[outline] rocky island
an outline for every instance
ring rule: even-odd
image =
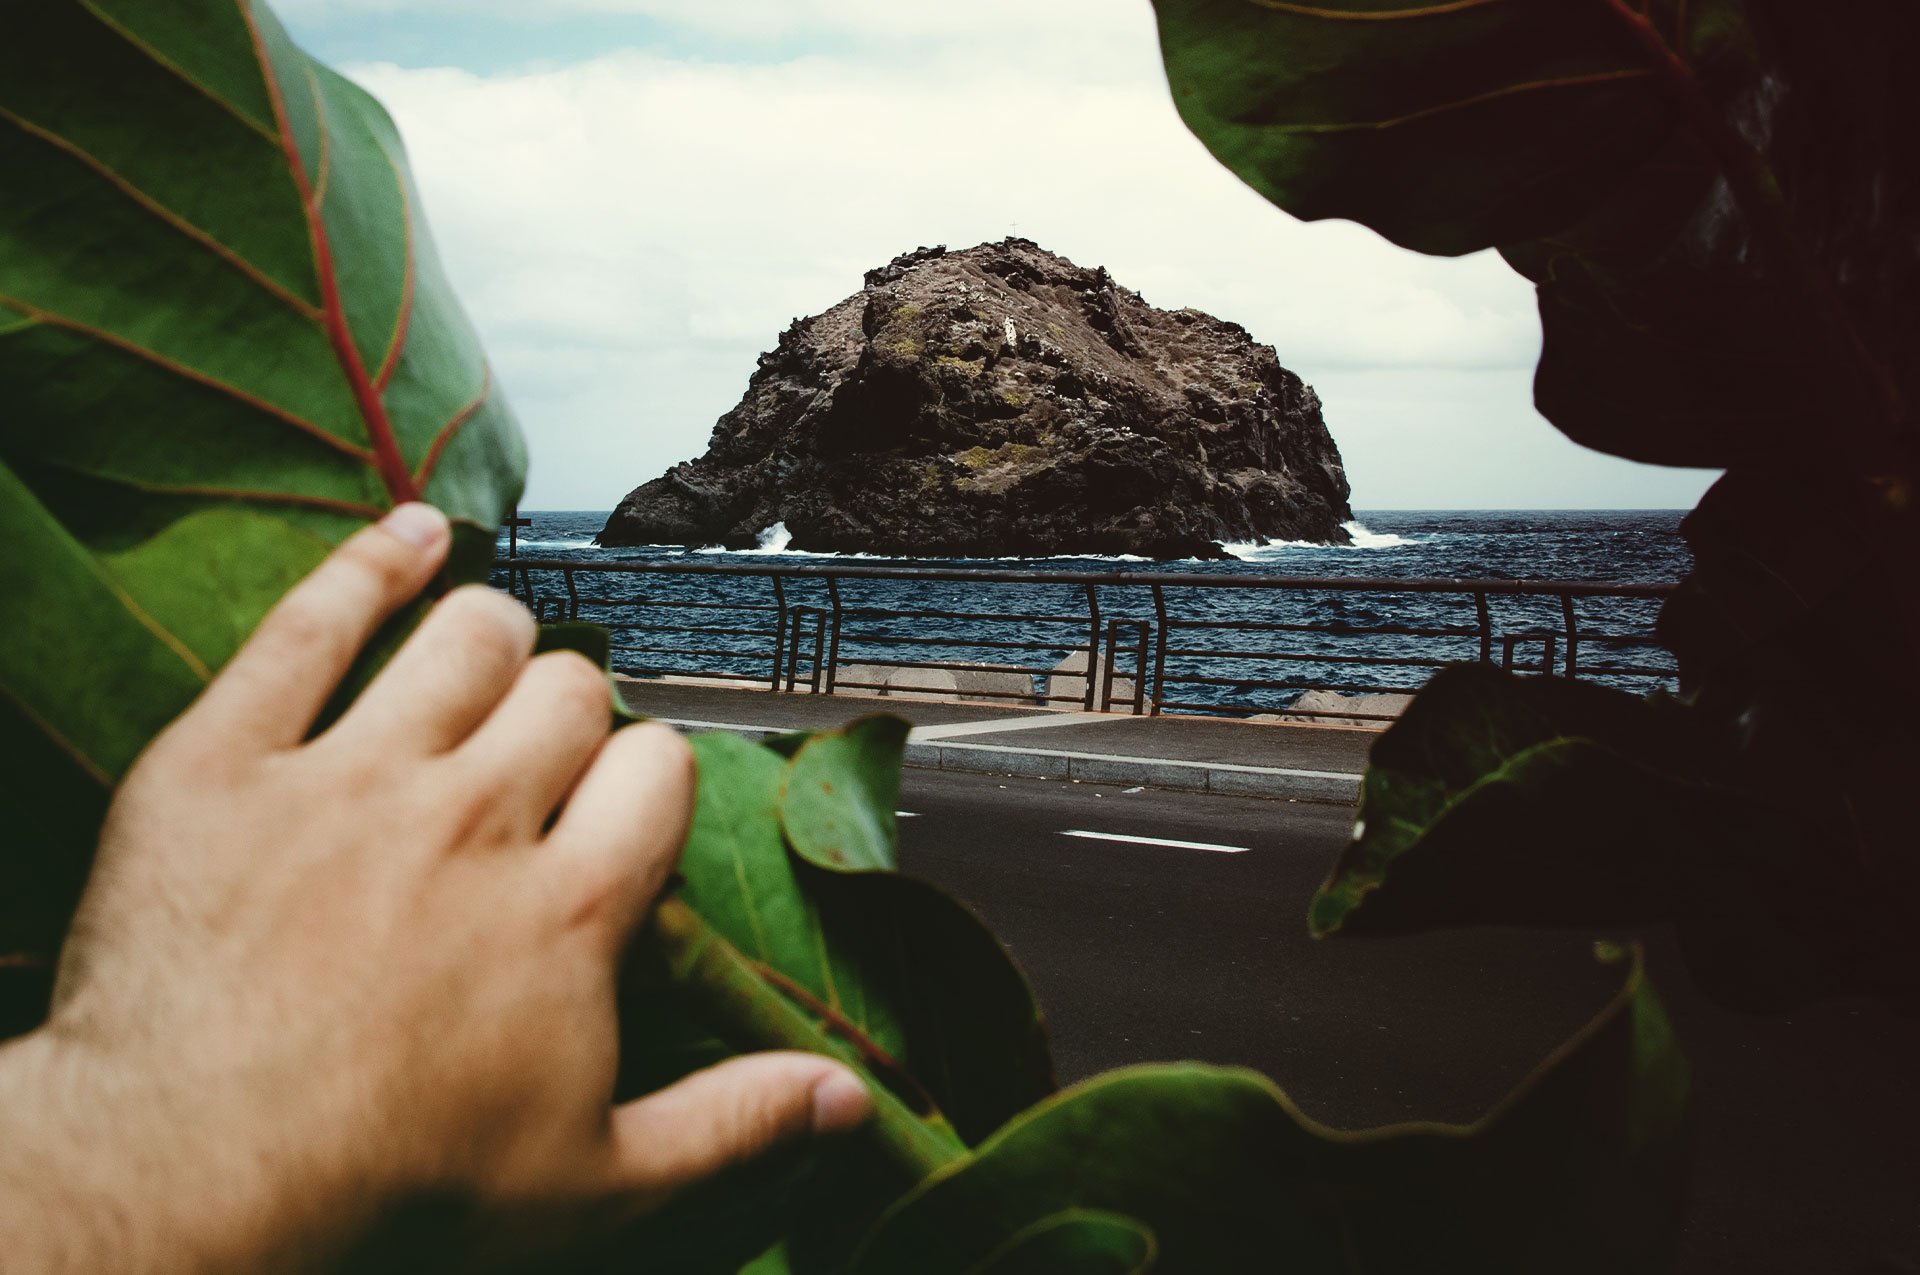
[[[1025,239],[1014,238],[961,251],[924,247],[866,275],[864,290],[820,315],[793,323],[759,364],[743,400],[716,424],[707,453],[634,490],[610,517],[597,544],[753,547],[767,530],[784,523],[794,549],[960,557],[1133,554],[1157,558],[1224,557],[1223,544],[1287,540],[1346,543],[1349,487],[1316,393],[1238,325],[1192,310],[1157,310],[1102,270],[1083,269]]]

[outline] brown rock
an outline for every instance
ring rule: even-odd
[[[924,248],[868,274],[862,292],[815,318],[795,322],[761,361],[742,402],[716,425],[708,452],[631,492],[607,522],[598,543],[753,546],[764,529],[784,522],[796,549],[916,556],[1049,556],[1129,553],[1161,558],[1222,556],[1221,543],[1290,540],[1346,543],[1349,487],[1314,391],[1237,325],[1191,310],[1159,311],[1100,271],[1085,270],[1020,238],[958,252]]]

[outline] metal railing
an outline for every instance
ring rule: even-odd
[[[1317,689],[1348,694],[1411,693],[1437,668],[1464,662],[1498,663],[1511,669],[1635,686],[1671,684],[1677,674],[1652,632],[1653,606],[1673,591],[1670,584],[1522,580],[1337,578],[1126,571],[1100,573],[847,564],[594,563],[514,557],[496,562],[496,578],[545,620],[585,620],[611,628],[616,669],[641,676],[674,674],[762,684],[773,690],[939,696],[1139,714],[1285,712],[1301,716],[1389,720],[1349,708],[1297,710],[1278,700],[1288,693]],[[940,606],[939,590],[965,592]]]

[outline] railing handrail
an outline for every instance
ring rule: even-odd
[[[510,571],[537,570],[704,576],[942,581],[987,583],[1334,591],[1511,595],[1666,598],[1678,587],[1675,583],[1568,580],[1441,578],[1386,578],[1207,574],[1157,571],[1072,572],[987,568],[924,568],[900,565],[845,563],[756,564],[738,563],[622,562],[595,563],[576,560],[516,557],[495,559],[494,567]]]

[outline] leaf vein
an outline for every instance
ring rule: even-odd
[[[424,492],[444,452],[458,433],[484,406],[490,397],[493,384],[490,365],[484,369],[482,386],[476,396],[454,414],[436,435],[415,477],[415,485]]]
[[[39,323],[74,332],[109,345],[154,364],[183,378],[217,391],[306,433],[331,448],[366,464],[373,464],[373,454],[342,439],[291,411],[240,388],[117,335],[62,315],[53,314],[18,298],[0,295],[0,304],[16,310]]]
[[[135,479],[85,468],[54,463],[55,468],[150,494],[215,498],[245,503],[320,509],[376,522],[385,512],[372,505],[338,498],[311,494],[225,486],[214,484],[176,484]]]
[[[99,9],[94,0],[80,0],[80,7],[146,57],[216,105],[247,128],[277,146],[280,141],[267,126],[243,112],[129,29]]]
[[[1622,81],[1653,78],[1654,72],[1644,68],[1629,68],[1583,75],[1551,78],[1509,85],[1465,98],[1419,109],[1397,117],[1374,121],[1347,121],[1327,123],[1302,123],[1266,125],[1269,130],[1277,133],[1313,135],[1363,131],[1382,131],[1514,96],[1550,90],[1584,87]]]
[[[392,171],[401,203],[404,238],[404,259],[401,300],[392,332],[375,381],[376,388],[384,394],[396,370],[409,331],[415,303],[416,273],[414,214],[411,195],[397,160],[382,142],[378,144]]]
[[[45,737],[63,752],[103,788],[111,789],[114,785],[112,777],[83,750],[76,745],[9,687],[0,684],[0,693],[37,727]]]
[[[288,117],[284,92],[249,0],[235,0],[248,31],[269,95],[286,164],[303,204],[325,319],[324,326],[338,362],[357,403],[372,446],[367,458],[376,470],[390,499],[396,504],[417,500],[419,495],[403,460],[386,406],[371,381],[346,316],[328,233]],[[308,85],[314,101],[316,129],[324,135],[329,127],[326,104],[311,64],[306,68]]]
[[[321,310],[280,283],[240,254],[139,188],[107,164],[74,142],[1,106],[0,118],[80,163],[136,204],[174,230],[211,252],[228,265],[312,322],[322,320]]]

